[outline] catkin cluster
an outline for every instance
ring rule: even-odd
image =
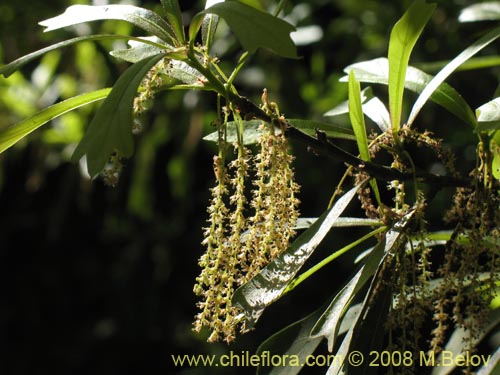
[[[288,143],[283,133],[277,134],[273,126],[263,123],[260,129],[262,133],[259,140],[259,151],[255,157],[251,157],[250,149],[243,147],[241,138],[236,147],[238,157],[226,166],[222,152],[214,160],[214,170],[217,184],[212,190],[212,198],[208,209],[209,217],[202,244],[206,247],[206,252],[200,259],[199,264],[202,270],[196,281],[194,292],[202,299],[198,304],[200,311],[195,317],[194,330],[198,332],[204,327],[208,327],[211,333],[207,341],[212,342],[222,339],[229,343],[234,340],[237,329],[245,332],[244,315],[232,302],[232,295],[237,288],[254,276],[273,259],[287,248],[291,237],[295,234],[293,229],[298,216],[298,200],[296,196],[300,187],[294,180],[294,173],[291,165],[293,158],[288,151]],[[247,199],[245,191],[249,175],[254,176],[251,199]]]

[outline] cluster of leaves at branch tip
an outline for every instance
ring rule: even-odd
[[[198,332],[204,327],[208,327],[211,333],[207,341],[212,342],[222,339],[229,343],[234,340],[237,330],[246,331],[243,311],[231,301],[235,290],[253,277],[274,258],[286,250],[291,238],[295,235],[294,227],[299,215],[298,209],[299,201],[296,196],[300,188],[294,180],[294,172],[291,166],[294,158],[289,152],[288,142],[283,132],[277,132],[275,128],[278,124],[262,123],[260,127],[261,135],[258,141],[259,152],[253,158],[250,150],[243,146],[244,141],[240,136],[235,146],[237,157],[226,165],[225,161],[227,148],[222,136],[219,143],[219,154],[214,157],[214,171],[217,185],[211,190],[212,198],[208,209],[209,217],[202,244],[206,247],[206,253],[198,260],[202,270],[194,287],[194,293],[202,298],[198,305],[201,311],[197,314],[194,324],[194,330]],[[247,199],[245,192],[248,176],[253,175],[251,199]],[[243,124],[237,111],[232,111],[236,124]],[[227,115],[223,125],[222,134],[227,123]]]

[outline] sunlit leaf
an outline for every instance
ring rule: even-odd
[[[20,122],[0,132],[0,153],[4,151],[32,132],[48,122],[70,111],[82,106],[105,98],[112,89],[106,88],[77,96],[58,103],[46,108],[32,116],[31,116]]]
[[[87,155],[88,172],[92,177],[96,175],[102,170],[112,153],[117,152],[124,157],[130,157],[133,152],[132,121],[133,102],[142,79],[152,66],[158,62],[165,54],[160,54],[141,61],[131,66],[120,77],[88,127],[84,137],[76,149],[72,157],[74,161],[79,160],[83,155]]]
[[[359,82],[356,80],[354,70],[349,72],[349,111],[349,115],[356,139],[360,155],[362,160],[366,161],[370,161],[370,155],[368,147],[368,141],[366,133],[366,129],[361,101],[360,86]]]
[[[202,24],[202,40],[203,44],[209,48],[211,46],[213,37],[217,29],[219,21],[219,16],[213,14],[209,14],[204,16]],[[223,2],[226,0],[207,0],[205,5],[205,9],[209,8],[217,3]]]
[[[156,45],[159,48],[166,47],[152,42],[146,39],[139,38],[123,35],[101,34],[103,35],[92,35],[73,38],[44,48],[19,58],[0,68],[0,73],[6,77],[8,77],[28,63],[37,58],[49,52],[85,41],[98,40],[110,40],[125,39],[137,41],[148,44]]]
[[[476,109],[476,115],[478,122],[477,131],[494,130],[500,130],[500,97],[497,97]]]
[[[245,145],[255,144],[258,140],[262,133],[262,131],[260,128],[262,121],[258,120],[250,120],[248,121],[243,121],[243,140]],[[228,122],[226,126],[226,136],[225,141],[229,143],[236,143],[238,139],[237,135],[236,122]],[[219,133],[216,131],[209,134],[202,139],[206,141],[218,142]]]
[[[388,110],[381,100],[373,95],[372,88],[369,86],[360,91],[360,96],[362,105],[363,113],[373,121],[383,132],[390,128],[390,116]],[[325,117],[333,117],[343,115],[349,113],[349,101],[346,100],[324,114]]]
[[[500,19],[500,2],[496,1],[490,1],[471,5],[463,9],[462,10],[458,18],[460,22],[473,22],[477,21],[498,20]]]
[[[160,0],[166,13],[167,19],[172,28],[175,35],[180,44],[184,44],[185,42],[184,27],[183,27],[181,10],[180,9],[178,0]]]
[[[245,50],[253,54],[259,48],[266,48],[283,57],[296,58],[297,55],[295,46],[289,34],[296,29],[295,27],[281,19],[242,3],[234,1],[228,1],[214,5],[199,14],[216,14],[224,19],[235,34]]]
[[[165,73],[170,77],[178,80],[185,84],[192,85],[197,85],[204,86],[203,82],[206,82],[206,78],[199,72],[195,69],[190,66],[185,62],[176,60],[172,60],[169,64]]]
[[[360,184],[350,190],[341,197],[330,210],[326,212],[307,230],[298,237],[290,246],[286,251],[278,256],[257,275],[248,282],[236,290],[233,297],[233,303],[240,305],[244,310],[247,320],[247,326],[252,327],[257,321],[267,306],[271,304],[279,298],[286,287],[330,230],[337,219],[355,196]]]
[[[109,53],[113,56],[117,58],[131,63],[135,63],[149,57],[162,53],[165,50],[155,45],[147,44],[143,42],[139,42],[134,40],[128,42],[130,48],[126,49],[114,50]],[[142,39],[156,43],[162,42],[156,37],[145,37],[140,39]]]
[[[408,64],[411,53],[424,27],[430,18],[436,6],[435,4],[428,4],[423,0],[415,0],[399,21],[395,25],[392,30],[390,37],[388,54],[389,66],[389,104],[391,119],[392,129],[394,133],[398,132],[400,127],[403,99],[403,95]]]
[[[339,217],[333,226],[336,227],[344,227],[367,226],[380,226],[384,224],[380,220],[367,218],[345,217]],[[318,218],[299,218],[295,224],[294,229],[306,229],[310,227]]]
[[[165,42],[175,46],[182,45],[177,39],[176,31],[165,20],[156,13],[150,10],[130,5],[124,5],[115,4],[111,5],[94,6],[90,5],[74,5],[67,8],[63,14],[57,16],[38,23],[42,26],[46,27],[45,32],[54,30],[86,22],[101,20],[119,20],[126,21],[142,29],[150,34],[158,37]]]
[[[412,109],[408,120],[408,124],[412,124],[418,114],[424,105],[434,92],[444,81],[451,74],[462,64],[484,48],[495,40],[500,36],[500,27],[497,27],[485,35],[463,51],[440,71],[428,84],[420,94]]]
[[[442,83],[431,95],[430,99],[443,107],[473,127],[475,127],[477,122],[474,113],[468,104],[458,92],[452,87],[446,83]],[[384,58],[379,58],[362,62],[350,65],[345,70],[347,73],[354,69],[356,77],[360,82],[383,84],[388,85],[388,61]],[[434,77],[416,68],[409,66],[407,70],[405,81],[405,88],[416,93],[421,93],[432,80]],[[347,81],[348,77],[344,76],[340,81]]]

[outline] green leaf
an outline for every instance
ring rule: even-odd
[[[464,71],[481,69],[495,67],[500,65],[500,56],[496,55],[492,55],[490,56],[484,56],[472,58],[465,62],[459,67],[455,71]],[[424,62],[419,63],[415,64],[416,67],[424,71],[429,72],[437,72],[447,65],[451,61],[447,60],[446,61]]]
[[[266,352],[281,356],[290,355],[298,356],[300,364],[305,363],[306,358],[314,352],[322,340],[322,338],[311,338],[309,334],[314,324],[320,316],[323,309],[319,309],[308,316],[284,328],[267,339],[258,347],[256,354],[261,355]],[[272,368],[259,366],[257,373],[259,375],[297,375],[301,369],[301,366],[290,364],[283,366],[277,366]]]
[[[283,57],[297,58],[296,48],[289,34],[296,29],[295,27],[277,17],[271,15],[239,2],[233,1],[228,1],[216,4],[209,8],[204,10],[199,14],[216,14],[224,19],[233,31],[245,50],[253,54],[259,48],[266,48]]]
[[[288,122],[294,127],[310,135],[315,136],[316,130],[320,130],[324,132],[328,137],[340,139],[355,140],[355,137],[351,129],[325,122],[317,121],[313,120],[293,119],[287,119]]]
[[[135,63],[140,61],[146,58],[159,54],[163,52],[165,48],[161,48],[156,45],[147,44],[143,42],[139,42],[134,40],[129,41],[130,48],[126,49],[116,50],[111,51],[110,54],[114,57],[131,63]],[[160,40],[156,37],[145,37],[141,39],[153,42],[154,43],[160,43]]]
[[[470,22],[481,21],[496,20],[500,20],[500,2],[496,1],[486,2],[472,5],[467,7],[462,10],[458,18],[460,22]]]
[[[268,305],[279,299],[288,284],[292,279],[328,233],[338,218],[356,194],[361,185],[361,183],[350,190],[341,197],[330,210],[326,212],[307,230],[296,239],[285,252],[276,257],[273,261],[260,271],[260,273],[236,290],[233,296],[233,303],[241,306],[245,313],[247,320],[247,327],[252,328]]]
[[[430,99],[434,102],[440,105],[473,127],[475,127],[477,123],[474,113],[468,104],[458,92],[452,87],[446,83],[441,83],[436,90],[432,92]],[[354,69],[357,79],[361,82],[369,83],[388,84],[388,60],[384,58],[379,58],[372,60],[358,63],[348,66],[345,70],[347,73]],[[416,93],[421,93],[432,80],[432,76],[416,68],[409,66],[407,70],[405,81],[405,88]],[[347,81],[348,77],[343,77],[340,81]]]
[[[249,145],[257,143],[260,136],[263,132],[259,129],[262,122],[261,120],[251,120],[249,121],[243,121],[243,140],[245,145]],[[226,142],[231,143],[237,143],[238,138],[237,133],[237,126],[235,122],[232,121],[227,123],[226,130]],[[218,130],[209,134],[203,138],[203,140],[217,143],[219,137]]]
[[[186,43],[185,42],[185,38],[184,29],[182,21],[182,16],[178,0],[160,0],[166,13],[167,19],[173,30],[177,40],[182,44]]]
[[[448,64],[432,79],[421,93],[414,104],[409,117],[408,124],[412,124],[419,112],[432,94],[446,79],[453,72],[461,65],[500,36],[500,27],[497,27],[485,35],[463,51]]]
[[[390,127],[390,116],[384,103],[378,98],[374,96],[371,87],[365,87],[360,93],[363,113],[373,121],[380,129],[383,132],[387,131]],[[324,114],[325,117],[333,117],[343,115],[349,113],[349,100],[346,100]]]
[[[348,354],[354,351],[359,344],[365,345],[380,337],[373,332],[373,329],[368,329],[375,334],[367,337],[362,328],[365,324],[369,324],[373,328],[378,329],[383,328],[384,323],[377,324],[374,320],[373,314],[383,312],[383,305],[391,301],[390,297],[388,302],[387,299],[377,300],[382,303],[373,305],[372,297],[376,288],[376,283],[372,282],[369,289],[365,296],[361,310],[344,338],[340,347],[336,354],[342,358],[347,358]],[[368,276],[372,272],[374,265],[376,268],[374,280],[378,280],[377,275],[380,275],[381,270],[385,268],[384,265],[387,258],[394,254],[393,247],[405,245],[399,240],[404,234],[404,230],[412,220],[415,210],[412,210],[394,225],[392,229],[388,231],[381,243],[374,248],[373,252],[378,251],[383,247],[383,255],[380,259],[377,265],[374,264],[379,255],[374,255],[372,260],[363,267],[360,271],[362,273],[366,266],[366,275]],[[338,311],[342,311],[342,305],[336,307],[335,298],[330,307],[319,322],[318,327],[324,333],[328,333],[326,328],[330,327],[334,328],[338,324],[335,319],[339,316]],[[329,368],[327,373],[332,375],[343,374],[351,374],[350,370],[357,371],[351,367],[349,371],[345,368],[349,365],[345,362],[343,363],[333,363]],[[339,303],[349,302],[348,294],[338,299]],[[371,351],[358,349],[364,354],[368,353]],[[326,327],[320,327],[320,323],[326,324]],[[328,334],[335,336],[335,331]],[[362,274],[358,279],[362,282]],[[379,339],[378,343],[383,343]],[[365,360],[366,364],[370,363]]]
[[[396,224],[385,236],[385,241],[379,242],[371,251],[364,264],[356,274],[336,296],[333,300],[328,308],[318,321],[311,333],[311,337],[323,336],[327,338],[329,350],[332,351],[335,343],[339,328],[340,321],[354,299],[366,283],[375,273],[380,264],[384,254],[388,253],[399,239],[401,235],[401,231],[407,224],[413,215],[413,210],[404,220]]]
[[[153,65],[157,63],[165,54],[160,54],[141,61],[131,66],[123,73],[115,84],[111,92],[99,109],[89,126],[84,137],[76,149],[72,157],[73,162],[79,160],[83,155],[87,155],[88,172],[94,178],[104,167],[111,154],[117,151],[122,157],[129,157],[133,152],[132,121],[133,102],[140,84],[143,78]]]
[[[424,27],[430,18],[436,6],[435,4],[428,4],[423,0],[415,0],[399,21],[395,25],[391,31],[388,54],[389,66],[389,104],[392,128],[393,132],[397,134],[400,126],[403,100],[403,93],[405,85],[406,72],[412,50]]]
[[[500,97],[497,97],[476,109],[476,115],[478,122],[477,131],[494,130],[500,130]]]
[[[349,87],[348,91],[349,101],[349,115],[355,135],[360,155],[362,160],[367,161],[371,159],[368,146],[368,141],[366,133],[366,127],[361,103],[360,84],[356,79],[353,70],[349,74]],[[381,201],[379,190],[375,180],[371,180],[370,183],[379,205]]]
[[[360,155],[362,160],[366,161],[370,161],[370,155],[368,147],[368,141],[366,133],[366,129],[361,101],[360,85],[355,76],[354,71],[349,71],[349,87],[348,91],[349,103],[349,115],[356,139]]]
[[[130,5],[118,5],[113,5],[94,6],[88,5],[74,5],[67,8],[63,14],[57,16],[38,23],[42,26],[46,27],[45,32],[51,31],[81,23],[102,20],[119,20],[126,21],[142,29],[150,34],[158,37],[165,42],[174,46],[180,46],[182,43],[178,40],[174,29],[161,17],[156,13],[150,10]]]
[[[98,35],[94,35],[78,37],[61,42],[55,44],[36,51],[19,58],[0,68],[0,74],[4,75],[6,78],[8,77],[28,63],[37,58],[49,52],[85,41],[98,40],[110,40],[125,39],[132,40],[151,45],[156,46],[159,48],[165,48],[165,46],[154,43],[146,39],[123,35],[102,34]]]
[[[79,107],[105,98],[111,90],[110,88],[103,89],[83,94],[58,103],[46,108],[32,116],[16,124],[11,126],[4,130],[0,131],[0,153],[4,151],[32,132],[48,122],[70,111]]]

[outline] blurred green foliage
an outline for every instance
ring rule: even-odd
[[[352,270],[349,256],[341,263],[307,281],[307,285],[266,312],[257,331],[241,337],[229,348],[223,344],[208,345],[189,330],[196,309],[192,286],[196,275],[209,186],[212,182],[213,145],[201,142],[201,136],[210,132],[215,115],[215,97],[197,92],[166,92],[159,95],[143,119],[144,131],[137,138],[135,157],[127,163],[117,188],[108,188],[99,180],[90,182],[69,159],[95,109],[95,104],[62,116],[0,156],[0,281],[3,288],[0,299],[0,333],[6,349],[0,357],[0,374],[33,374],[50,372],[54,374],[211,374],[232,373],[232,369],[172,369],[170,354],[219,353],[255,349],[267,335],[315,310],[316,296],[325,297],[321,285],[333,285]],[[315,26],[321,30],[321,38],[299,47],[300,60],[281,59],[265,51],[258,51],[236,81],[241,93],[258,101],[263,87],[288,117],[315,119],[347,98],[347,85],[338,81],[345,65],[386,55],[389,30],[411,1],[391,2],[354,0],[289,1],[285,13],[290,21],[300,27]],[[113,84],[126,66],[109,55],[106,43],[84,43],[50,54],[7,79],[0,78],[0,129],[60,100]],[[95,23],[66,31],[43,34],[38,22],[62,12],[68,5],[85,1],[19,2],[8,0],[0,5],[0,62],[6,62],[59,40],[62,33],[73,35],[87,32],[87,26],[102,32],[134,33],[129,24],[114,22]],[[463,0],[443,0],[411,57],[415,64],[452,58],[471,42],[484,25],[459,25],[456,19],[461,8],[470,3]],[[326,163],[295,144],[297,181],[303,186],[301,195],[303,216],[317,216],[324,208],[343,171],[341,163]],[[470,130],[436,106],[430,105],[418,121],[444,139],[447,145],[461,150],[460,166],[467,170],[474,162],[475,150],[470,149]],[[494,93],[499,71],[493,70],[454,75],[451,82],[473,107],[488,101]],[[221,26],[214,47],[228,72],[242,52],[227,27]],[[447,204],[446,190],[431,203],[430,225]],[[187,20],[204,7],[203,1],[180,1]],[[160,1],[142,1],[134,4],[159,11]],[[330,250],[326,245],[309,260],[313,264]],[[261,0],[261,7],[273,8],[275,1]],[[346,232],[344,238],[335,238],[337,245],[356,234]],[[428,161],[424,154],[419,162],[424,169]],[[383,98],[387,89],[374,87]],[[254,373],[249,367],[240,373]],[[355,146],[346,142],[343,147]]]

